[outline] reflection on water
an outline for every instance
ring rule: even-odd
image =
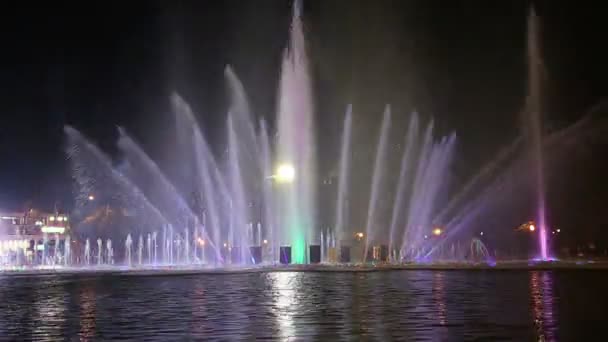
[[[275,299],[276,310],[275,314],[280,330],[280,337],[283,339],[287,339],[295,336],[295,333],[293,323],[294,309],[297,309],[297,299],[296,297],[297,285],[294,280],[297,274],[293,272],[279,272],[277,273],[270,273],[270,278],[273,283],[273,296]]]
[[[553,273],[549,271],[545,272],[536,271],[532,271],[530,275],[530,295],[532,303],[532,308],[534,323],[536,327],[539,341],[554,341],[557,328],[555,318],[554,307],[555,307],[554,303],[557,299],[553,293]]]
[[[80,329],[79,336],[82,341],[88,341],[92,339],[95,335],[95,322],[96,318],[95,313],[95,300],[96,300],[94,288],[93,286],[87,286],[81,289],[79,298],[80,300],[80,309],[79,313],[80,317]]]
[[[34,295],[35,315],[32,319],[36,322],[45,322],[42,324],[35,324],[33,333],[38,340],[49,341],[55,341],[57,336],[61,336],[61,332],[65,321],[65,298],[66,294],[61,283],[56,283],[46,287],[35,288],[33,292]]]
[[[397,271],[365,273],[294,273],[288,272],[185,276],[102,276],[0,277],[0,340],[111,340],[115,339],[172,341],[177,340],[245,340],[264,339],[293,340],[492,340],[579,340],[580,334],[585,332],[599,336],[604,334],[603,310],[608,298],[604,293],[608,280],[602,272],[452,271]]]
[[[438,322],[440,326],[445,326],[447,323],[447,309],[445,299],[445,287],[444,272],[436,272],[433,276],[433,298],[436,305],[437,315]]]

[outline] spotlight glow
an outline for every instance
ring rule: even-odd
[[[536,228],[532,223],[529,227],[529,230],[532,232],[534,232]]]
[[[295,170],[292,164],[282,164],[277,168],[277,172],[274,178],[278,181],[276,182],[285,183],[292,183],[295,178]]]

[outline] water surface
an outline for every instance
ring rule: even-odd
[[[62,339],[79,340],[129,339],[166,341],[190,339],[231,340],[261,338],[283,340],[468,340],[472,339],[532,341],[537,340],[578,340],[604,337],[604,313],[608,297],[605,293],[608,283],[608,273],[600,271],[421,271],[415,270],[365,273],[289,272],[199,275],[195,276],[61,275],[30,277],[0,276],[0,339],[57,341]]]

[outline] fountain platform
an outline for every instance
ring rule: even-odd
[[[472,271],[544,270],[608,270],[608,260],[565,260],[544,262],[540,261],[516,260],[499,262],[494,264],[453,262],[391,264],[327,264],[305,265],[274,265],[218,267],[168,265],[135,267],[119,266],[75,267],[16,268],[18,267],[0,269],[0,276],[36,276],[59,275],[106,275],[129,276],[159,276],[182,275],[216,275],[242,273],[284,272],[383,272],[417,270],[440,271],[457,271],[461,270]]]

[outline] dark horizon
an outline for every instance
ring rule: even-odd
[[[4,10],[3,82],[9,86],[0,98],[6,119],[0,145],[5,165],[0,173],[0,208],[18,209],[31,200],[34,206],[49,210],[57,202],[68,211],[71,206],[72,187],[64,150],[63,125],[75,126],[116,159],[116,125],[125,126],[170,175],[175,162],[165,145],[174,138],[169,96],[175,90],[191,103],[199,121],[217,151],[223,149],[227,91],[223,76],[225,65],[231,65],[242,80],[255,114],[273,120],[281,55],[286,43],[291,5],[289,1],[246,2],[236,1],[210,1],[152,2],[135,1],[124,3],[42,5],[35,10],[17,6]],[[349,2],[304,0],[304,17],[315,92],[320,172],[323,178],[335,173],[335,158],[346,104],[353,103],[357,146],[366,152],[375,143],[384,104],[391,103],[396,127],[403,126],[414,109],[427,121],[432,117],[439,132],[455,131],[459,136],[452,182],[453,193],[521,133],[521,113],[526,95],[526,19],[530,4],[527,0],[492,4],[480,1],[409,1]],[[546,74],[543,123],[547,132],[559,130],[579,120],[593,106],[608,96],[602,81],[608,77],[607,50],[597,46],[602,37],[601,14],[586,7],[537,0],[535,6],[540,17]],[[549,217],[570,226],[577,222],[593,226],[580,233],[596,238],[608,221],[600,206],[608,193],[603,175],[608,163],[601,157],[607,142],[595,138],[560,159],[559,168],[546,171],[562,179],[548,183]]]

